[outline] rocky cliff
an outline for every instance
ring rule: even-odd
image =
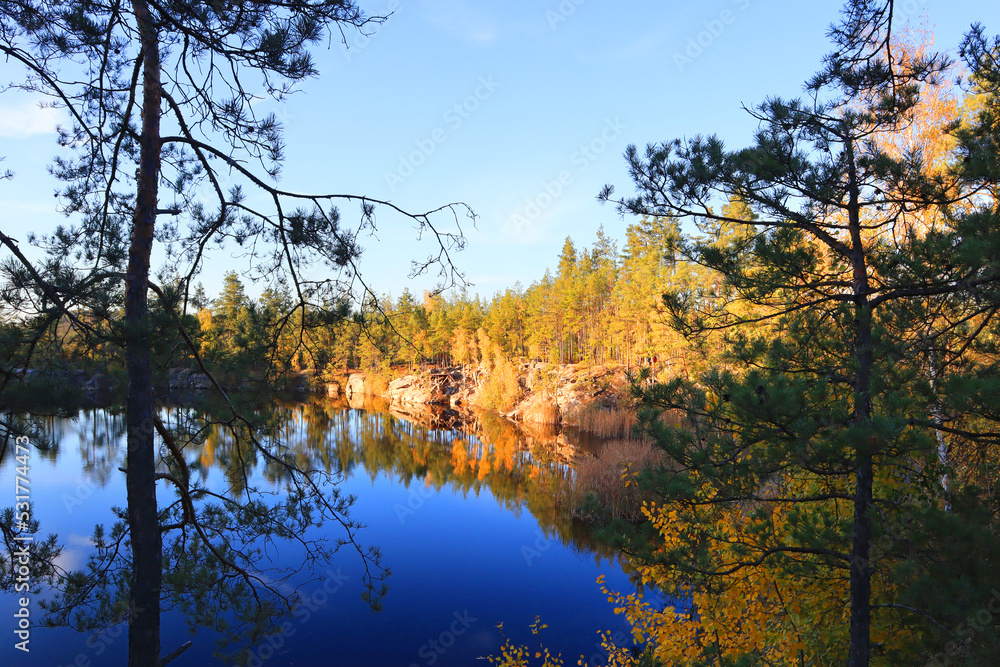
[[[516,401],[500,414],[516,421],[560,425],[575,424],[582,413],[589,410],[621,408],[626,401],[628,383],[625,368],[621,366],[603,365],[589,366],[536,363],[520,364],[517,378],[518,388]],[[478,405],[481,391],[491,372],[483,367],[482,366],[435,368],[422,373],[408,375],[391,380],[383,392],[374,387],[384,382],[373,382],[365,373],[352,373],[342,382],[329,384],[327,392],[335,395],[343,391],[348,398],[374,395],[383,397],[392,406],[423,404],[447,405],[457,409]]]

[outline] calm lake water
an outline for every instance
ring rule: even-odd
[[[367,525],[358,536],[363,545],[379,546],[392,573],[382,611],[373,614],[363,599],[361,560],[354,550],[342,549],[334,561],[317,567],[314,577],[296,581],[305,602],[288,620],[285,633],[253,646],[247,665],[432,666],[489,664],[475,659],[497,653],[503,642],[497,623],[513,641],[535,646],[528,627],[537,615],[547,626],[542,641],[573,665],[582,653],[592,665],[604,664],[598,631],[607,630],[627,645],[628,628],[622,616],[616,615],[595,581],[602,574],[614,590],[635,590],[614,554],[594,543],[588,526],[569,516],[571,467],[555,453],[545,434],[523,432],[504,420],[487,415],[472,423],[456,424],[434,412],[407,416],[326,401],[280,407],[281,439],[304,461],[341,475],[340,491],[357,496],[351,516]],[[123,415],[111,410],[96,410],[46,422],[58,446],[53,452],[31,452],[31,495],[43,534],[56,532],[65,548],[62,566],[79,569],[92,551],[90,539],[95,523],[112,524],[111,507],[125,504]],[[14,595],[4,595],[0,663],[7,665],[125,665],[128,638],[123,624],[93,636],[62,628],[32,630],[29,655],[14,649]],[[216,665],[217,634],[203,628],[192,633],[178,611],[163,614],[162,641],[164,653],[190,640],[195,644],[171,665]],[[220,428],[199,449],[185,449],[215,491],[230,486],[225,464],[234,453]],[[14,504],[14,461],[9,456],[0,469],[0,508]],[[274,480],[258,461],[251,480],[265,488]],[[191,416],[189,409],[163,409],[165,422]],[[161,485],[158,491],[161,504],[174,496]],[[296,558],[292,547],[277,560]],[[43,612],[32,604],[33,618],[40,619]],[[333,538],[340,527],[327,526]]]

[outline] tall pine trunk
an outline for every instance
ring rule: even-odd
[[[850,596],[849,667],[868,667],[870,658],[871,596],[871,575],[870,552],[872,536],[871,509],[873,501],[873,443],[866,432],[872,416],[871,379],[873,363],[872,344],[872,314],[868,300],[870,291],[864,242],[861,233],[860,197],[853,142],[849,137],[845,143],[848,162],[848,186],[849,192],[848,221],[852,250],[850,258],[853,274],[853,291],[855,314],[855,337],[853,343],[856,367],[855,376],[853,418],[855,427],[863,437],[855,443],[855,488],[850,577]]]
[[[132,551],[133,572],[129,596],[129,667],[151,667],[159,664],[160,640],[159,630],[162,550],[156,501],[155,470],[156,465],[153,421],[154,413],[147,292],[157,204],[157,191],[160,168],[160,63],[156,30],[145,0],[131,0],[140,34],[143,65],[142,123],[136,202],[132,228],[126,283],[125,309],[128,392],[126,411],[127,429],[127,479],[128,521]]]
[[[872,536],[871,510],[873,502],[873,443],[866,434],[855,446],[856,484],[854,507],[850,578],[850,634],[849,667],[868,667],[870,659],[871,595],[871,573],[870,552]],[[863,427],[871,418],[870,386],[872,363],[871,340],[871,319],[866,302],[858,306],[856,334],[857,363],[854,417],[855,424]]]

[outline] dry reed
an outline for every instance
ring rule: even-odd
[[[646,467],[658,464],[662,459],[662,455],[648,439],[619,439],[606,442],[596,455],[579,459],[575,465],[574,488],[575,505],[581,509],[589,496],[612,517],[634,521],[642,518],[641,506],[645,496],[634,482],[634,475]]]
[[[369,371],[365,374],[364,387],[364,391],[366,395],[375,396],[381,396],[387,391],[390,380],[379,371]]]
[[[631,408],[617,408],[603,407],[597,404],[590,404],[576,411],[568,421],[582,431],[588,432],[603,438],[628,438],[637,422],[637,412]]]

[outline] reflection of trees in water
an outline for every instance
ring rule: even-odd
[[[502,506],[515,513],[527,509],[538,522],[547,539],[559,539],[564,545],[579,551],[593,552],[597,558],[612,558],[613,551],[596,542],[588,525],[572,516],[572,467],[557,453],[553,434],[529,434],[511,422],[492,413],[478,413],[458,430],[434,428],[424,424],[441,422],[440,412],[423,415],[422,424],[384,412],[345,410],[337,404],[312,404],[301,409],[305,412],[319,411],[347,422],[335,431],[340,436],[317,453],[335,457],[344,471],[352,471],[360,463],[370,478],[383,473],[408,486],[415,481],[438,490],[448,484],[464,496],[488,491]]]
[[[111,408],[92,408],[62,412],[58,414],[11,415],[3,412],[2,420],[12,418],[24,425],[24,433],[30,438],[32,457],[56,464],[61,453],[60,445],[76,443],[79,449],[84,477],[89,481],[103,487],[109,482],[112,475],[124,459],[124,451],[121,447],[125,432],[124,416],[121,409]]]
[[[9,457],[14,455],[14,443],[17,437],[27,437],[31,443],[32,455],[38,459],[54,463],[58,458],[60,444],[63,438],[70,434],[70,428],[66,423],[66,417],[61,414],[31,414],[19,412],[0,411],[0,465],[7,463]]]
[[[517,514],[526,508],[538,522],[547,539],[555,539],[575,550],[594,554],[597,560],[614,557],[614,551],[595,540],[589,525],[572,516],[572,468],[554,447],[554,434],[526,432],[508,420],[488,412],[461,418],[453,411],[413,406],[406,413],[352,408],[342,400],[319,398],[302,404],[273,404],[256,415],[260,423],[266,423],[267,437],[300,468],[337,476],[363,474],[372,480],[382,474],[408,486],[416,482],[439,491],[447,485],[464,495],[488,492],[506,509]],[[255,471],[273,485],[283,482],[284,470],[270,461],[259,461],[252,450],[242,445],[243,438],[233,438],[229,425],[215,424],[204,434],[197,457],[207,474],[210,466],[223,469],[231,492],[239,492]],[[178,412],[171,419],[183,418]]]
[[[572,470],[550,434],[526,432],[498,416],[485,413],[461,422],[453,412],[430,411],[408,414],[350,408],[342,402],[316,400],[306,403],[279,403],[242,411],[255,426],[253,436],[266,445],[270,456],[286,460],[316,478],[340,479],[350,474],[388,477],[405,485],[422,484],[439,491],[447,485],[464,496],[486,492],[512,513],[528,510],[536,519],[547,543],[560,542],[575,552],[591,555],[597,563],[614,558],[614,551],[595,540],[588,524],[572,517]],[[237,579],[224,580],[210,550],[223,548],[225,555],[270,581],[281,582],[299,570],[285,565],[288,555],[278,556],[277,542],[286,539],[294,551],[309,547],[295,538],[327,532],[296,509],[308,502],[308,496],[291,494],[287,468],[264,455],[252,443],[245,422],[227,421],[210,411],[188,407],[163,407],[159,418],[182,446],[187,470],[178,469],[172,457],[162,457],[159,471],[165,476],[189,475],[209,501],[217,506],[198,507],[213,536],[221,536],[213,548],[201,535],[183,533],[164,543],[164,555],[171,565],[164,570],[164,609],[179,610],[193,629],[210,626],[221,632],[220,646],[233,641],[237,652],[267,627],[259,620],[289,612],[279,596],[259,601],[249,585]],[[126,534],[120,513],[109,528],[94,531],[95,552],[84,569],[65,582],[60,594],[46,610],[53,623],[91,630],[112,625],[122,618],[130,571],[124,559]],[[120,412],[111,409],[83,411],[72,418],[45,421],[46,434],[57,440],[77,438],[85,473],[103,487],[124,462],[125,425]],[[184,520],[181,500],[163,506],[173,523]],[[240,505],[254,494],[277,502],[273,507],[258,502]],[[331,501],[350,505],[333,487]],[[310,557],[333,555],[317,547]],[[74,609],[83,613],[82,621],[70,616]]]
[[[465,496],[487,492],[502,506],[517,515],[526,509],[536,518],[543,535],[524,548],[547,548],[558,543],[597,562],[615,559],[615,551],[596,540],[589,525],[572,517],[572,469],[564,455],[566,437],[519,427],[489,412],[462,419],[457,412],[412,408],[407,412],[352,408],[343,402],[315,400],[305,403],[274,402],[266,406],[240,408],[247,422],[238,422],[223,411],[173,406],[160,408],[158,414],[185,463],[183,467],[163,448],[158,471],[164,478],[190,475],[192,495],[204,532],[184,530],[184,501],[164,493],[164,524],[180,528],[164,540],[163,609],[181,614],[192,632],[201,628],[215,629],[222,657],[245,665],[247,652],[291,612],[296,597],[284,595],[293,577],[310,576],[313,563],[329,563],[340,544],[323,542],[330,529],[309,506],[309,495],[289,479],[287,467],[268,457],[282,458],[314,478],[341,479],[351,474],[390,478],[409,488],[412,483],[441,491],[445,486]],[[109,524],[94,529],[92,550],[84,567],[60,580],[44,609],[46,622],[94,632],[117,624],[126,616],[130,575],[127,527],[120,509],[114,511]],[[85,478],[105,487],[125,461],[125,424],[119,409],[98,409],[40,421],[45,438],[70,446],[77,439]],[[257,587],[221,566],[220,553],[261,584]],[[345,514],[352,500],[330,489],[330,502]],[[52,563],[59,550],[54,542],[43,546],[43,562]],[[379,577],[365,591],[384,596]],[[255,424],[252,434],[267,450],[253,444],[247,423]],[[380,569],[377,550],[366,555]]]
[[[517,514],[526,508],[538,522],[546,539],[556,539],[574,550],[593,554],[597,560],[614,557],[614,551],[595,539],[590,524],[572,516],[572,468],[554,445],[557,437],[551,429],[523,428],[491,412],[470,415],[426,406],[409,406],[406,413],[387,411],[385,404],[368,404],[369,409],[350,408],[344,400],[318,398],[305,403],[277,402],[254,408],[252,421],[261,425],[255,434],[272,442],[275,454],[289,456],[300,469],[321,471],[336,477],[362,473],[373,480],[382,473],[407,487],[416,482],[439,491],[448,484],[464,496],[489,492],[504,508]],[[275,487],[286,481],[286,468],[262,459],[246,437],[239,437],[239,425],[213,419],[207,410],[175,406],[162,408],[159,415],[171,431],[187,433],[190,470],[208,479],[213,468],[224,474],[226,493],[238,496],[246,491],[256,473]],[[84,472],[90,480],[104,487],[124,460],[125,423],[120,409],[106,408],[79,412],[70,418],[53,417],[40,420],[46,433],[55,443],[78,439]],[[57,450],[47,453],[55,460]]]
[[[126,432],[124,412],[108,409],[83,411],[75,419],[74,435],[78,439],[84,474],[91,481],[102,487],[106,485],[124,459],[123,443]]]
[[[383,579],[388,575],[377,548],[361,545],[354,537],[360,526],[347,517],[352,499],[342,496],[334,483],[338,476],[294,467],[294,457],[310,463],[310,449],[302,444],[323,434],[319,431],[291,442],[284,433],[297,420],[312,428],[299,409],[277,404],[254,408],[244,405],[227,413],[182,406],[158,408],[159,478],[169,482],[161,492],[160,520],[164,531],[161,609],[180,611],[192,631],[205,627],[217,630],[220,649],[237,662],[244,661],[245,652],[293,611],[296,599],[291,580],[311,575],[318,563],[329,563],[341,547],[350,545],[362,558],[364,598],[376,609],[386,590]],[[92,536],[93,548],[81,570],[63,573],[44,605],[45,623],[92,631],[118,624],[128,613],[128,589],[133,578],[129,555],[130,537],[122,510],[115,508],[109,526],[97,525]],[[54,439],[78,438],[84,472],[103,486],[125,460],[125,424],[115,410],[97,410],[44,422],[45,432]],[[330,529],[339,525],[346,536],[330,538]],[[208,484],[213,467],[223,474]]]

